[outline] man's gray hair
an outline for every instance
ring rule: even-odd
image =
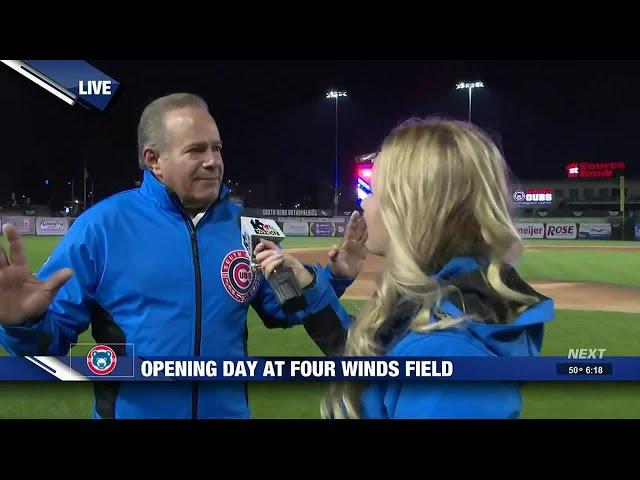
[[[138,127],[138,153],[140,170],[145,168],[143,152],[145,147],[149,147],[157,149],[162,147],[162,143],[164,139],[164,120],[165,114],[171,110],[188,107],[198,107],[203,108],[208,111],[208,106],[205,100],[198,95],[187,93],[174,93],[157,99],[151,102],[144,110],[141,116]]]

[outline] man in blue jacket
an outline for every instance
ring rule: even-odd
[[[98,344],[115,344],[116,355],[157,356],[246,356],[248,308],[251,304],[268,328],[290,327],[328,307],[338,310],[337,299],[332,290],[341,295],[362,267],[366,234],[363,220],[354,217],[350,222],[348,238],[340,249],[331,249],[329,267],[305,266],[288,255],[280,253],[278,263],[291,268],[303,288],[307,305],[304,310],[291,315],[284,314],[264,277],[252,271],[242,244],[238,221],[240,208],[230,203],[223,180],[222,142],[215,122],[202,98],[189,94],[175,94],[155,100],[142,112],[138,132],[140,167],[145,170],[141,188],[125,191],[101,202],[79,217],[35,278],[28,271],[24,249],[16,230],[8,224],[3,230],[10,245],[10,262],[0,250],[0,344],[15,355],[65,355],[81,333],[90,327]],[[246,384],[239,382],[178,382],[172,383],[96,382],[94,418],[249,418]]]

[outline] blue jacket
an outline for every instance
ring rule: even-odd
[[[288,316],[282,311],[269,285],[262,276],[253,274],[243,247],[237,218],[242,208],[229,203],[227,188],[221,187],[220,196],[195,227],[184,211],[178,198],[146,169],[142,186],[113,196],[99,203],[79,217],[39,272],[37,277],[44,279],[65,266],[73,269],[74,275],[60,290],[44,316],[23,326],[0,328],[0,344],[15,355],[66,355],[72,343],[91,325],[94,338],[99,344],[122,344],[115,348],[118,355],[155,356],[242,356],[247,354],[247,316],[249,305],[253,306],[267,327],[289,327],[301,323],[303,318],[330,305],[340,308],[335,294],[341,295],[351,282],[334,278],[318,265],[312,267],[317,280],[304,293],[308,304],[304,311]],[[245,418],[250,416],[245,383],[179,382],[172,383],[94,382],[95,418]]]
[[[464,382],[427,382],[413,381],[371,385],[364,393],[362,400],[363,418],[425,419],[446,418],[463,419],[520,418],[521,400],[518,383],[508,382]],[[511,323],[482,323],[471,320],[461,327],[424,334],[411,332],[402,337],[388,352],[388,356],[449,356],[534,356],[539,354],[543,337],[543,324],[554,317],[553,301],[539,295],[522,282],[519,289],[539,297],[541,302],[523,312]],[[465,275],[470,281],[461,288],[467,311],[487,306],[492,300],[490,290],[482,283],[481,276],[477,275],[480,265],[472,258],[460,257],[449,262],[435,277],[441,281],[455,283],[456,277]],[[462,311],[448,299],[441,304],[441,311],[455,317],[461,315]]]
[[[448,262],[434,277],[443,285],[450,284],[456,286],[458,293],[441,302],[440,311],[454,317],[461,317],[463,307],[467,314],[475,314],[481,318],[477,321],[467,321],[458,327],[427,333],[406,332],[407,317],[395,321],[388,320],[378,332],[379,339],[387,346],[387,356],[427,357],[484,356],[534,356],[540,353],[543,337],[544,323],[554,318],[554,301],[539,294],[521,279],[513,268],[505,267],[501,273],[502,280],[512,289],[538,298],[540,302],[524,311],[512,323],[506,323],[509,306],[486,282],[481,263],[470,257],[457,257]],[[518,382],[467,382],[393,381],[370,384],[364,391],[361,401],[361,417],[370,419],[503,418],[519,418],[521,402]],[[307,329],[321,349],[330,355],[338,354],[344,346],[345,332],[353,318],[337,310],[332,316],[325,313],[324,318],[313,318]]]

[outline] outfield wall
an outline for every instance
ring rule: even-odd
[[[42,217],[20,216],[2,216],[0,219],[0,225],[13,224],[20,235],[58,236],[62,236],[67,233],[72,222],[72,219],[68,217]]]
[[[529,221],[525,222],[521,219],[514,223],[522,239],[535,239],[574,240],[578,239],[593,240],[640,240],[640,222],[635,223],[631,218],[626,226],[619,222],[595,221],[567,221],[563,219],[548,219],[544,222]]]
[[[622,225],[618,222],[612,222],[599,218],[588,218],[582,219],[578,222],[570,218],[527,219],[516,219],[515,225],[522,239],[537,239],[572,240],[581,239],[596,240],[623,239]],[[346,217],[320,218],[275,217],[286,236],[321,237],[343,237],[347,221]],[[0,225],[10,223],[15,225],[20,235],[61,236],[67,233],[74,219],[69,217],[1,216]],[[640,218],[629,219],[629,230],[624,239],[631,239],[640,240]]]

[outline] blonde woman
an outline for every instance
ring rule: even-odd
[[[332,307],[305,321],[305,327],[325,353],[352,356],[531,356],[539,354],[543,337],[543,324],[554,317],[553,301],[538,293],[522,280],[510,265],[521,248],[521,241],[509,215],[509,193],[505,163],[497,147],[485,133],[468,123],[438,119],[412,120],[397,128],[386,138],[374,163],[371,194],[363,203],[366,243],[369,252],[386,257],[385,266],[373,297],[353,321],[332,301]],[[332,385],[321,407],[323,416],[331,418],[516,418],[520,415],[521,400],[518,383],[398,381],[385,383],[344,382]]]

